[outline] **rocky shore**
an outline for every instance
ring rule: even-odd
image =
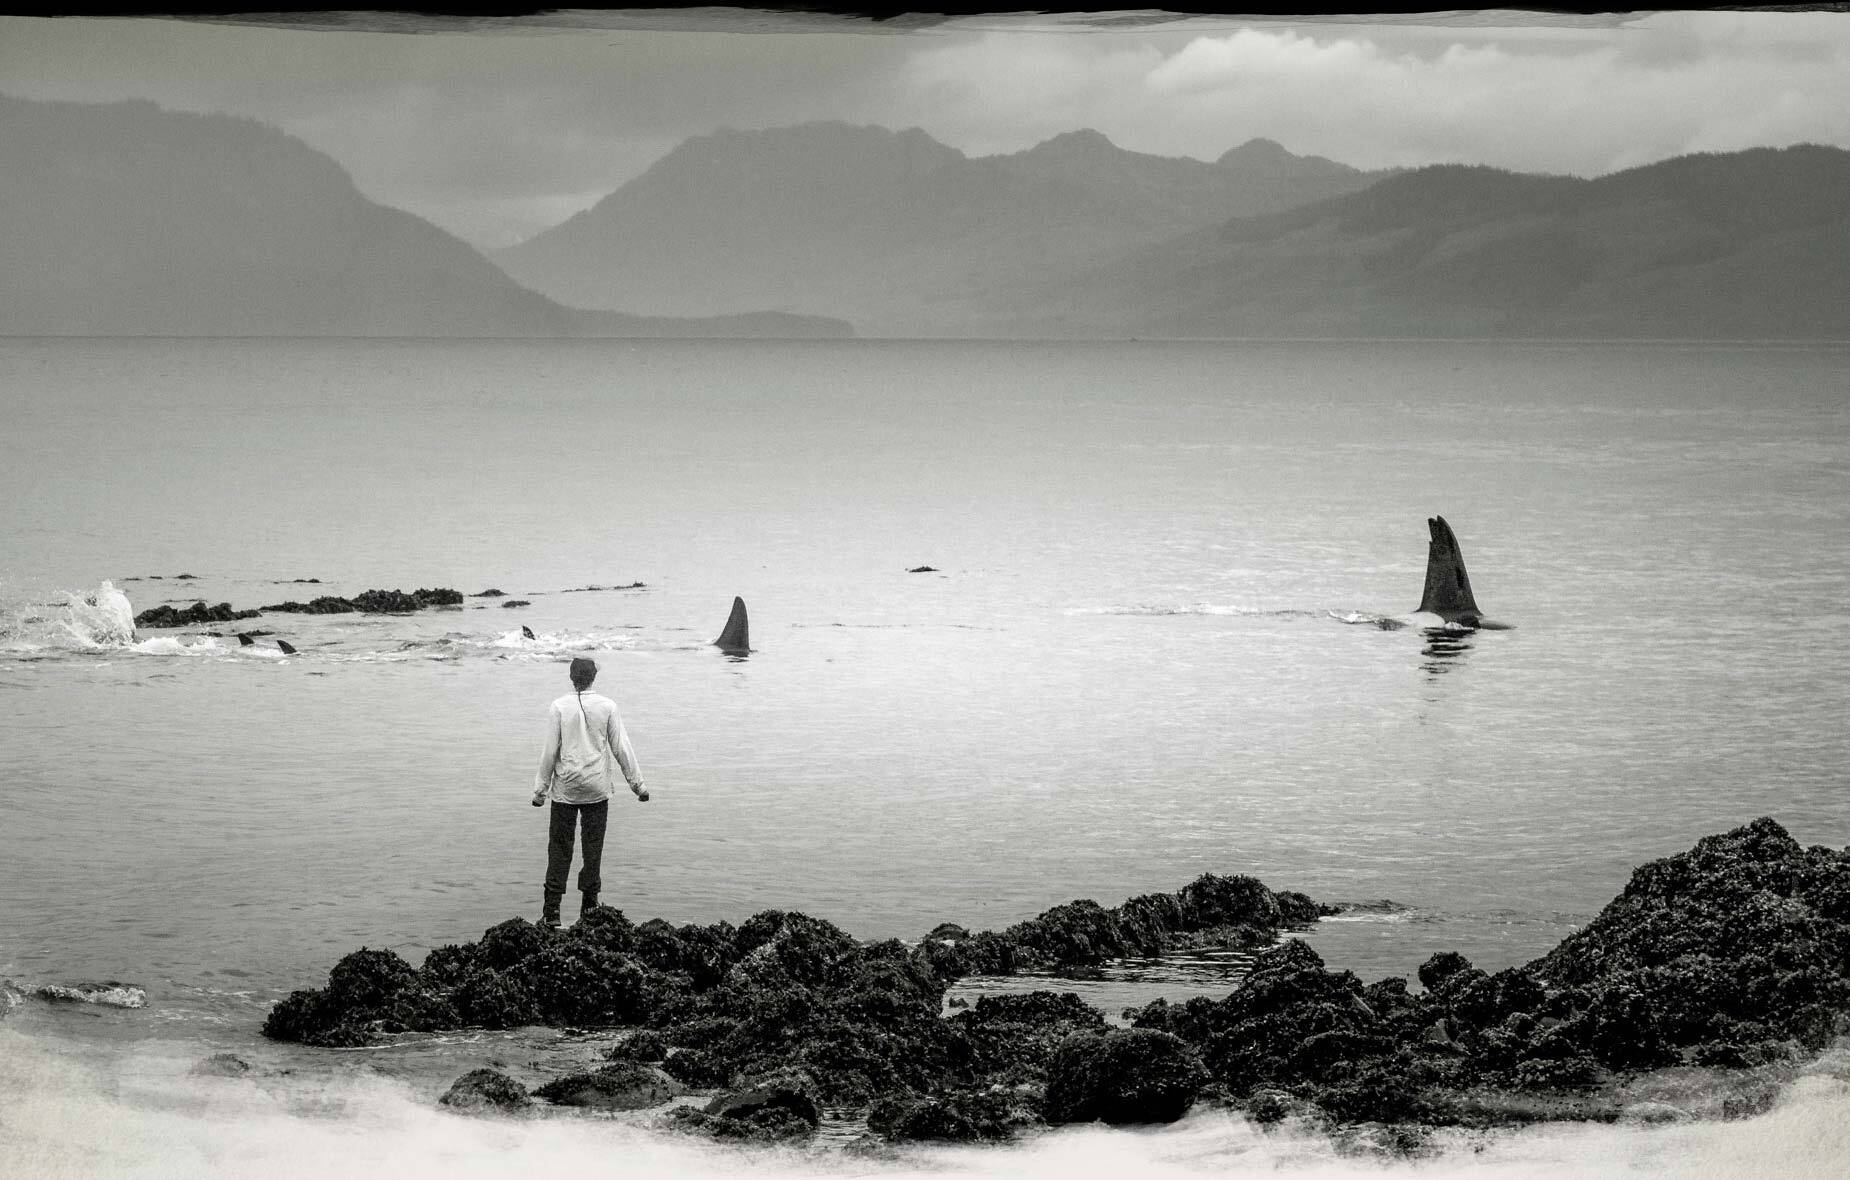
[[[461,592],[448,588],[427,589],[420,588],[411,592],[375,589],[362,592],[351,599],[335,596],[322,596],[305,603],[292,600],[263,607],[263,611],[316,614],[351,613],[408,613],[436,606],[459,606],[464,602]]]
[[[1850,1029],[1850,850],[1800,846],[1773,820],[1764,818],[1643,867],[1595,920],[1532,963],[1487,975],[1453,952],[1435,954],[1419,969],[1419,990],[1400,977],[1365,983],[1284,934],[1328,912],[1300,893],[1274,892],[1250,877],[1204,876],[1176,893],[1139,896],[1112,908],[1077,900],[999,932],[940,925],[915,943],[857,941],[823,919],[768,910],[737,925],[639,924],[604,906],[562,933],[512,918],[468,944],[438,948],[416,969],[389,950],[359,949],[335,965],[324,988],[293,993],[270,1012],[265,1035],[312,1045],[353,1047],[403,1033],[531,1025],[625,1030],[601,1068],[552,1080],[533,1094],[501,1075],[464,1077],[444,1102],[465,1109],[529,1109],[534,1099],[604,1109],[645,1109],[704,1092],[706,1104],[672,1106],[667,1125],[723,1139],[781,1139],[811,1135],[824,1108],[852,1112],[883,1140],[997,1141],[1044,1124],[1171,1122],[1202,1100],[1240,1109],[1262,1123],[1295,1116],[1339,1128],[1374,1127],[1411,1144],[1429,1127],[1498,1125],[1552,1119],[1614,1120],[1637,1108],[1635,1079],[1678,1068],[1743,1078],[1720,1115],[1753,1113],[1769,1100],[1777,1077]],[[1126,1010],[1119,1027],[1071,993],[1052,989],[986,997],[945,1017],[945,991],[966,975],[1085,973],[1110,960],[1204,946],[1269,947],[1228,996]]]
[[[136,614],[134,620],[135,627],[162,628],[197,626],[209,623],[235,621],[259,616],[261,612],[253,609],[236,610],[228,602],[209,607],[204,601],[198,601],[188,608],[178,609],[171,605],[163,604]]]
[[[461,592],[449,588],[419,589],[411,591],[374,589],[365,591],[350,599],[336,596],[321,596],[306,602],[291,600],[254,609],[235,609],[228,602],[209,606],[202,600],[184,609],[164,604],[136,614],[133,621],[137,627],[160,628],[186,627],[258,617],[265,612],[319,614],[354,613],[409,613],[432,607],[459,606],[465,601]],[[318,579],[296,580],[314,583]]]

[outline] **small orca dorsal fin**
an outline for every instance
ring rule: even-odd
[[[254,638],[248,633],[239,633],[237,637],[241,646],[252,646],[255,642]]]
[[[536,640],[535,634],[531,631],[530,627],[523,625],[521,628],[522,637],[528,640]]]
[[[278,640],[277,645],[279,649],[283,654],[288,655],[296,654],[297,649],[286,641]]]
[[[1480,615],[1455,535],[1443,517],[1436,516],[1428,520],[1430,534],[1429,555],[1423,595],[1418,611],[1437,615],[1449,622],[1476,622]]]
[[[714,641],[715,645],[726,651],[749,651],[749,627],[746,607],[741,597],[735,597],[731,611],[721,635]]]

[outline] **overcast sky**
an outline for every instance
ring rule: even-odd
[[[0,18],[0,93],[88,101],[147,97],[171,108],[244,114],[278,125],[340,160],[368,196],[421,214],[485,247],[507,245],[594,203],[685,138],[721,127],[756,128],[825,118],[917,128],[973,155],[1020,150],[1061,132],[1091,126],[1132,150],[1210,158],[1255,136],[1362,167],[1463,161],[1588,176],[1685,152],[1811,141],[1850,147],[1850,15],[1688,12],[1626,17],[1480,13],[1432,23],[1245,22],[1226,18],[1112,28],[988,18],[895,32],[838,21],[745,23],[741,17],[669,17],[688,28],[639,29],[640,14],[547,18],[549,23],[413,34],[141,20]]]

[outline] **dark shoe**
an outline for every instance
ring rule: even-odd
[[[561,895],[548,894],[544,900],[543,912],[540,924],[555,928],[562,927],[561,912]]]
[[[598,890],[584,891],[581,896],[581,905],[580,918],[599,905]]]

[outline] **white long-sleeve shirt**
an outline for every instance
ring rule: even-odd
[[[586,804],[604,801],[614,794],[613,757],[626,782],[634,789],[642,783],[635,756],[614,701],[592,691],[559,696],[550,706],[546,741],[534,789],[554,802]]]

